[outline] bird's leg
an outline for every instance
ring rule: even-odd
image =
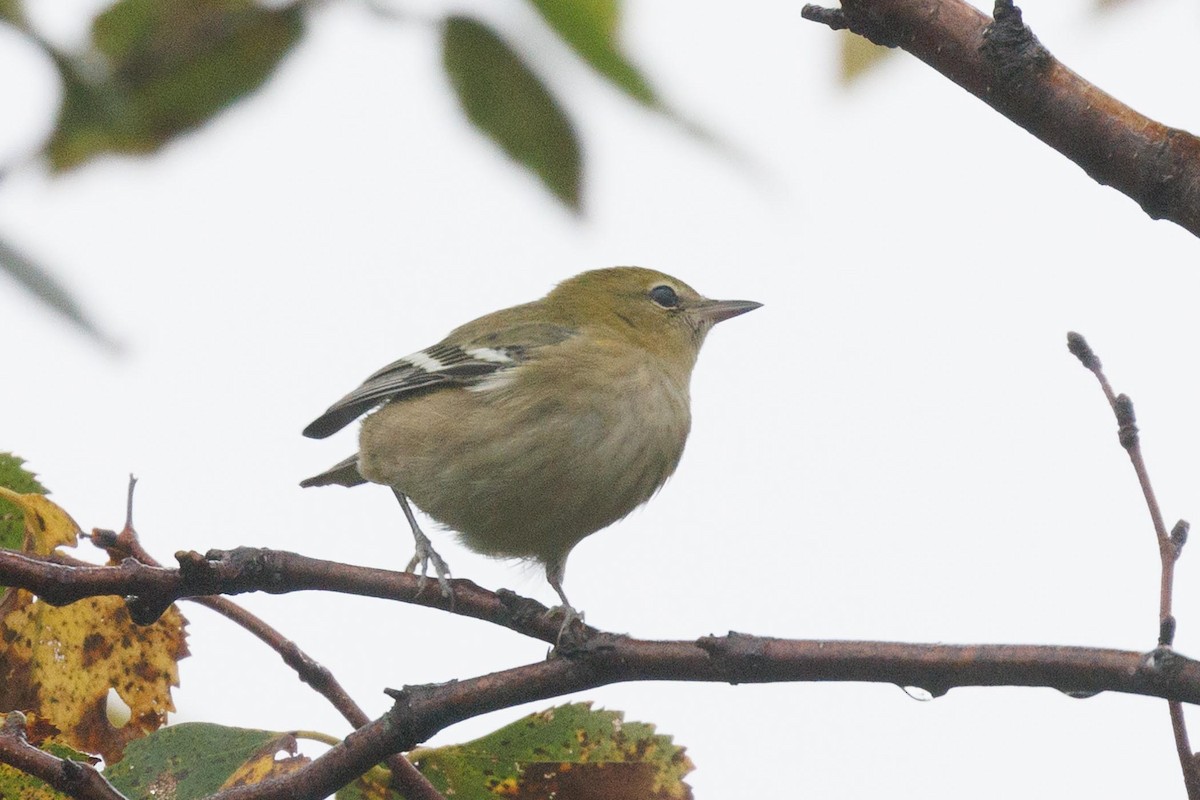
[[[560,609],[563,613],[563,620],[556,643],[561,640],[563,634],[571,625],[576,620],[583,622],[583,614],[575,609],[568,600],[562,587],[562,583],[565,573],[565,557],[554,561],[547,562],[545,566],[547,581],[556,592],[562,601],[562,607],[551,609],[550,613]]]
[[[420,529],[406,496],[397,490],[392,489],[411,528],[416,547],[414,555],[406,567],[406,572],[413,572],[419,563],[421,567],[421,576],[418,588],[418,594],[423,588],[426,580],[429,563],[433,563],[442,595],[446,597],[453,597],[449,581],[450,573],[448,565],[434,549],[430,540]]]

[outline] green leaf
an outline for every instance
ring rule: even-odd
[[[653,725],[624,721],[621,712],[603,710],[593,711],[587,702],[557,707],[529,716],[467,744],[411,752],[409,756],[440,793],[459,800],[493,800],[498,796],[513,800],[553,797],[616,800],[691,800],[691,789],[682,779],[693,767],[682,748],[673,744],[670,737],[656,734]]]
[[[122,0],[93,20],[91,51],[76,61],[59,55],[56,59],[65,91],[57,125],[45,151],[53,169],[66,170],[105,152],[144,153],[155,151],[176,135],[202,125],[227,106],[259,88],[302,35],[303,21],[300,3],[284,9],[266,9],[249,0]],[[108,67],[96,75],[98,63]]]
[[[549,190],[573,210],[578,211],[580,206],[581,162],[580,148],[572,125],[549,91],[511,48],[483,23],[466,17],[452,16],[445,21],[442,40],[444,67],[461,105],[471,122],[503,148],[508,155],[538,175]]]
[[[129,743],[121,760],[105,770],[105,777],[120,791],[133,800],[169,797],[175,800],[189,800],[215,793],[241,772],[248,763],[274,760],[277,750],[294,750],[294,738],[289,735],[269,731],[235,728],[206,723],[184,723],[160,729],[143,738]]]
[[[0,21],[5,21],[22,30],[27,30],[27,23],[21,1],[19,0],[0,0]]]
[[[10,453],[0,452],[0,486],[4,487],[23,494],[32,493],[48,494],[47,490],[37,480],[34,474],[23,467],[25,460]],[[0,548],[16,550],[22,549],[24,538],[24,514],[18,507],[6,500],[0,498]],[[0,792],[0,797],[8,796]]]
[[[119,349],[116,343],[104,333],[99,330],[68,291],[43,267],[0,238],[0,268],[49,307],[62,315],[97,342],[111,350]],[[10,337],[15,335],[16,331],[7,331]]]
[[[531,0],[534,6],[546,21],[570,47],[598,72],[635,100],[649,106],[658,106],[658,99],[642,74],[620,51],[617,41],[617,34],[620,12],[619,0]]]

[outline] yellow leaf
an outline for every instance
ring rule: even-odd
[[[279,736],[256,750],[252,756],[248,759],[231,774],[221,787],[223,789],[239,786],[257,784],[267,779],[289,773],[309,763],[309,758],[296,754],[296,738],[289,734],[280,734]],[[290,755],[285,758],[276,758],[280,751],[285,751]]]
[[[843,84],[850,84],[889,55],[892,49],[876,45],[863,37],[846,31],[841,31],[841,80]]]
[[[168,712],[174,710],[169,688],[178,685],[177,661],[188,654],[185,642],[186,621],[174,606],[151,626],[134,625],[121,597],[91,597],[62,608],[53,607],[23,590],[11,590],[0,604],[0,709],[32,710],[62,731],[59,739],[82,751],[99,753],[110,763],[119,759],[126,743],[164,725]],[[109,689],[114,688],[131,710],[130,721],[118,729],[108,721],[106,712]]]
[[[42,494],[21,494],[0,486],[0,497],[14,504],[23,512],[25,520],[25,543],[22,551],[38,555],[48,555],[60,546],[75,546],[80,532],[79,526],[62,508]]]

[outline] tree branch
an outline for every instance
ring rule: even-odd
[[[1138,113],[1077,75],[1052,56],[1023,23],[1020,10],[1009,0],[996,0],[992,19],[962,0],[842,0],[840,10],[805,5],[802,16],[835,29],[845,28],[883,46],[902,47],[1080,166],[1090,177],[1131,197],[1152,219],[1168,219],[1200,237],[1200,139],[1183,130],[1169,127]]]
[[[25,717],[21,712],[11,711],[5,717],[0,730],[0,763],[7,764],[39,779],[60,792],[81,800],[125,800],[124,795],[119,792],[91,765],[77,761],[57,757],[32,745],[27,739]]]
[[[213,800],[267,800],[271,798],[320,798],[336,790],[345,775],[358,774],[390,753],[410,749],[449,725],[490,711],[619,682],[653,680],[753,683],[791,681],[865,681],[924,687],[937,697],[957,686],[1047,686],[1077,695],[1116,691],[1175,698],[1187,702],[1200,702],[1200,663],[1163,650],[1144,654],[1084,648],[998,645],[917,645],[897,643],[781,640],[732,633],[724,637],[708,637],[692,642],[654,642],[609,635],[595,636],[565,656],[474,678],[444,684],[410,687],[391,693],[397,702],[391,710],[300,770],[253,787],[230,789],[213,796]]]
[[[1068,335],[1068,349],[1097,379],[1118,423],[1118,440],[1129,456],[1145,501],[1156,537],[1160,559],[1160,573],[1158,643],[1161,652],[1170,652],[1176,629],[1176,621],[1172,611],[1175,565],[1186,542],[1189,526],[1188,521],[1180,519],[1168,535],[1158,501],[1152,486],[1140,445],[1140,440],[1132,400],[1125,394],[1116,395],[1103,371],[1101,362],[1082,335],[1071,331]],[[1200,800],[1200,773],[1190,746],[1182,704],[1173,700],[1168,703],[1173,734],[1189,800]]]
[[[115,567],[72,563],[60,555],[38,556],[0,549],[0,585],[25,588],[52,605],[65,605],[90,596],[115,595],[127,597],[133,619],[143,625],[155,621],[175,600],[206,595],[235,594],[260,591],[276,594],[305,590],[321,590],[407,602],[485,620],[549,643],[556,642],[561,624],[561,612],[551,613],[544,605],[506,590],[491,592],[466,579],[451,579],[452,596],[448,598],[414,574],[308,558],[291,552],[244,547],[228,551],[210,550],[205,556],[190,550],[177,553],[180,569],[151,566],[128,557]]]
[[[394,710],[357,730],[309,766],[260,790],[263,797],[322,797],[393,753],[407,751],[448,725],[493,710],[618,682],[660,680],[741,683],[800,681],[863,681],[922,687],[936,697],[957,686],[1044,686],[1080,697],[1111,690],[1200,704],[1200,664],[1162,646],[1148,654],[1090,648],[1008,645],[946,645],[790,640],[734,634],[692,641],[646,641],[603,633],[581,625],[563,642],[555,659],[449,684],[404,689]],[[453,580],[454,602],[421,585],[417,576],[312,559],[286,552],[243,548],[227,552],[179,553],[180,569],[153,568],[128,558],[118,566],[72,566],[47,558],[0,551],[0,582],[34,591],[48,585],[59,603],[102,594],[150,596],[148,608],[173,598],[223,592],[265,591],[275,593],[318,588],[418,603],[490,621],[551,643],[557,638],[559,625],[539,603],[508,592],[493,593],[464,580]],[[250,798],[250,788],[220,794],[221,798]]]

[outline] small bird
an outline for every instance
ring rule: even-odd
[[[449,595],[448,568],[418,525],[407,500],[456,533],[469,549],[489,556],[531,559],[544,565],[546,578],[564,604],[564,628],[577,616],[562,588],[567,556],[582,539],[627,515],[654,495],[678,466],[691,425],[689,382],[699,350],[712,325],[760,307],[758,302],[708,300],[677,278],[638,266],[588,271],[562,282],[541,300],[490,313],[454,330],[442,342],[382,367],[303,430],[308,438],[327,438],[363,414],[358,453],[304,482],[300,486],[379,484],[391,487],[411,526],[418,549],[408,569],[420,562],[423,575],[432,561],[444,594]]]

